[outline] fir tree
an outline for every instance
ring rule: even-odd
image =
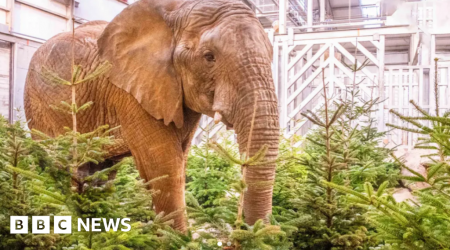
[[[394,110],[390,112],[412,127],[404,127],[388,124],[388,126],[421,135],[415,148],[428,149],[434,150],[434,153],[421,156],[428,158],[430,162],[426,163],[427,173],[423,175],[410,168],[400,159],[392,155],[396,162],[412,174],[408,176],[400,176],[400,178],[410,183],[426,183],[427,187],[414,192],[414,199],[401,202],[396,202],[387,186],[387,182],[381,184],[376,192],[372,183],[365,183],[363,192],[359,192],[352,189],[331,183],[327,183],[328,186],[333,187],[348,195],[354,203],[366,208],[370,211],[367,217],[376,228],[379,236],[392,249],[420,249],[429,250],[450,249],[450,193],[449,189],[450,167],[448,163],[449,128],[450,122],[449,111],[441,115],[439,108],[438,77],[436,72],[434,91],[436,103],[434,114],[422,108],[413,101],[411,103],[421,116],[414,117],[404,116]],[[436,71],[438,67],[436,58]]]
[[[72,215],[74,223],[80,218],[84,220],[94,218],[117,219],[129,216],[139,221],[134,223],[130,232],[103,232],[83,231],[64,236],[64,243],[59,246],[68,246],[73,249],[98,249],[102,248],[119,249],[156,249],[160,246],[160,242],[156,236],[157,231],[171,224],[170,215],[157,217],[154,213],[145,211],[152,207],[150,196],[144,197],[149,194],[148,190],[143,191],[149,183],[143,183],[137,179],[136,170],[131,171],[129,166],[134,167],[127,159],[109,168],[87,175],[80,172],[81,167],[90,164],[98,164],[104,160],[105,148],[114,143],[114,138],[110,135],[112,130],[106,125],[101,126],[90,132],[80,133],[77,129],[77,115],[90,107],[93,102],[89,102],[79,105],[76,101],[76,92],[77,86],[94,79],[108,71],[111,66],[108,62],[103,62],[90,73],[83,73],[84,69],[80,66],[74,64],[72,53],[72,77],[67,81],[44,67],[38,72],[44,81],[56,85],[63,85],[71,88],[72,93],[70,102],[61,101],[60,105],[51,107],[64,115],[70,115],[72,119],[72,128],[65,128],[66,132],[54,138],[48,136],[36,130],[31,131],[35,137],[39,138],[38,145],[43,148],[48,156],[44,171],[38,174],[33,170],[24,170],[16,166],[7,167],[11,170],[15,181],[14,175],[33,181],[32,191],[38,195],[37,200],[53,208],[53,214]],[[115,171],[119,171],[119,179],[112,180],[108,177]],[[130,173],[135,179],[125,179],[122,173]],[[17,142],[14,147],[17,151],[22,152]],[[17,152],[10,154],[6,156],[16,156]],[[44,239],[38,243],[43,246]],[[72,39],[72,52],[74,47]],[[101,231],[105,229],[102,224]]]
[[[343,97],[332,103],[329,98],[324,84],[324,104],[323,111],[318,114],[308,111],[301,114],[318,127],[306,137],[304,148],[304,154],[298,158],[297,164],[306,168],[307,172],[306,179],[292,191],[297,195],[289,201],[289,205],[279,211],[276,218],[293,226],[297,226],[299,230],[293,237],[296,247],[303,249],[364,249],[377,244],[369,232],[370,228],[363,216],[365,210],[351,203],[332,186],[323,185],[323,182],[334,183],[339,185],[355,187],[359,188],[364,181],[369,179],[381,184],[385,180],[389,179],[392,183],[396,183],[395,178],[391,178],[390,174],[395,173],[392,163],[385,162],[389,154],[389,150],[378,146],[380,139],[384,134],[376,131],[371,114],[379,100],[375,99],[364,102],[359,96],[359,92],[355,89],[348,90]]]
[[[274,219],[269,221],[273,224],[264,224],[263,220],[258,220],[252,227],[244,222],[245,215],[243,212],[244,199],[247,187],[245,180],[246,169],[269,163],[263,160],[268,149],[265,144],[255,155],[250,156],[248,151],[239,156],[233,151],[228,149],[217,142],[214,141],[209,143],[209,147],[213,149],[223,158],[241,167],[242,173],[239,180],[232,185],[233,189],[229,191],[229,196],[221,200],[220,205],[222,206],[209,208],[201,206],[192,196],[189,201],[191,206],[188,210],[191,218],[207,225],[209,229],[215,229],[216,238],[225,239],[232,244],[233,249],[287,249],[290,245],[286,240],[286,234],[280,225],[274,225],[277,223]],[[250,148],[251,139],[256,112],[254,110],[249,135],[247,149]],[[254,183],[254,185],[273,185],[273,183]],[[255,100],[254,107],[256,111],[257,100]]]
[[[229,188],[236,180],[240,178],[240,172],[236,164],[233,163],[217,154],[210,146],[211,139],[210,133],[218,125],[214,125],[206,128],[200,128],[204,131],[202,142],[200,145],[193,145],[188,158],[187,179],[187,190],[197,199],[199,203],[205,206],[213,206],[215,202],[225,197]],[[221,145],[233,155],[237,154],[236,144],[229,140],[230,134],[229,132],[221,132],[216,136],[222,140]]]
[[[42,205],[33,191],[34,184],[45,179],[36,173],[40,170],[39,163],[42,159],[42,150],[27,136],[27,132],[23,128],[23,123],[20,116],[17,122],[10,124],[0,115],[0,249],[53,249],[62,239],[56,234],[38,235],[27,234],[21,235],[11,235],[9,226],[10,216],[21,216],[44,215],[52,211],[48,206]],[[21,110],[17,110],[19,114]]]
[[[280,161],[278,163],[277,161],[275,182],[274,185],[272,203],[275,213],[288,209],[292,209],[290,201],[291,200],[297,197],[296,190],[299,190],[306,177],[307,172],[305,167],[298,164],[298,159],[304,154],[299,148],[294,146],[301,141],[301,137],[295,134],[290,138],[286,138],[282,135],[280,139],[279,154]]]

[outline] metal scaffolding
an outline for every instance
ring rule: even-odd
[[[450,92],[450,47],[450,29],[448,24],[436,22],[449,15],[442,10],[450,8],[450,3],[443,7],[440,1],[380,1],[376,4],[363,0],[352,0],[347,7],[338,5],[350,1],[328,0],[306,0],[302,1],[280,0],[250,0],[262,24],[266,27],[274,48],[273,76],[279,101],[280,123],[287,138],[295,134],[304,135],[314,126],[301,116],[301,112],[308,110],[319,110],[323,104],[321,93],[323,89],[321,72],[324,72],[326,88],[329,95],[339,99],[355,81],[363,99],[379,97],[385,101],[379,105],[376,117],[379,131],[387,131],[386,123],[405,125],[388,111],[393,109],[404,115],[415,115],[409,101],[413,100],[427,110],[434,110],[434,95],[433,90],[435,66],[433,58],[440,58],[438,66],[440,105],[441,109],[446,110],[450,108],[449,96]],[[392,131],[383,142],[392,146],[400,145],[409,148],[413,146],[417,138],[405,131]],[[367,60],[368,66],[355,74],[344,65],[353,65],[356,60],[358,66]],[[201,125],[204,127],[211,123],[211,119],[203,117]],[[200,142],[200,130],[196,135],[194,142]],[[377,8],[367,15],[365,8]],[[294,11],[300,19],[293,19],[291,15]],[[278,21],[279,29],[272,24]],[[218,126],[212,134],[221,130]]]

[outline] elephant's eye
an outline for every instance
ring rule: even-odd
[[[209,62],[215,62],[215,59],[216,61],[214,54],[210,51],[208,51],[204,53],[204,58]]]

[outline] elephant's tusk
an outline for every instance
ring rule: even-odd
[[[222,120],[222,116],[219,112],[215,112],[214,119],[215,124],[217,124]]]

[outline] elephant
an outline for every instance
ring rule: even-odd
[[[280,131],[278,105],[271,69],[273,49],[266,33],[252,10],[239,0],[140,0],[128,6],[110,22],[100,21],[91,21],[81,25],[72,32],[61,33],[46,41],[36,52],[32,58],[25,85],[24,104],[29,128],[54,136],[64,133],[63,126],[72,128],[72,117],[54,110],[49,106],[71,100],[71,86],[53,85],[46,82],[41,73],[44,67],[65,79],[70,79],[73,64],[82,66],[82,76],[91,73],[102,63],[108,61],[112,66],[111,70],[99,77],[76,86],[76,101],[79,105],[92,100],[93,106],[77,116],[77,130],[82,133],[89,132],[101,125],[120,126],[113,134],[117,142],[115,146],[108,150],[108,157],[130,154],[134,157],[138,171],[143,179],[148,180],[165,175],[169,177],[152,184],[151,188],[161,191],[153,197],[155,211],[168,213],[185,208],[185,172],[188,152],[202,113],[236,131],[240,152],[255,155],[265,144],[268,149],[262,166],[245,168],[245,179],[248,186],[244,197],[244,210],[245,222],[251,225],[259,219],[266,219],[272,208],[272,186],[262,186],[257,183],[274,181]],[[175,216],[173,228],[186,231],[187,223],[185,212]],[[252,130],[251,143],[246,142]]]

